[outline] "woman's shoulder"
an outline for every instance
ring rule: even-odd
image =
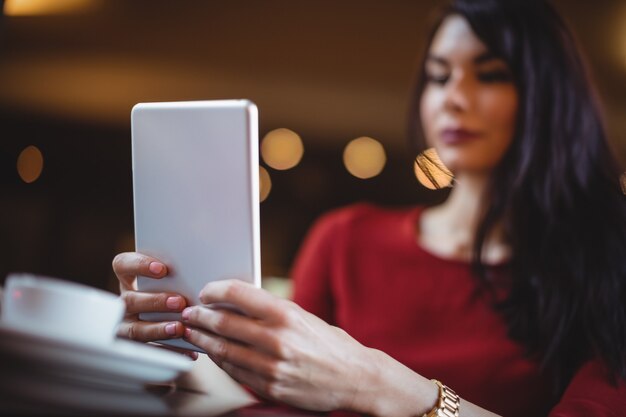
[[[417,216],[422,211],[423,207],[419,205],[401,206],[388,206],[367,202],[360,202],[332,209],[324,213],[317,219],[316,224],[320,224],[335,228],[349,228],[359,226],[373,226],[401,221]]]
[[[326,242],[336,248],[343,245],[351,246],[355,243],[362,245],[370,243],[378,245],[388,241],[397,242],[404,241],[413,242],[415,224],[423,207],[418,205],[408,206],[386,206],[365,202],[360,202],[332,209],[319,216],[307,233],[307,240]]]

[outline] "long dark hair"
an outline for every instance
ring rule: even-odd
[[[540,359],[542,369],[553,378],[555,395],[560,395],[580,365],[588,359],[601,358],[615,377],[626,378],[626,199],[619,189],[620,166],[609,148],[597,99],[588,77],[586,68],[571,33],[550,4],[540,0],[456,0],[447,5],[435,23],[428,39],[428,46],[445,17],[451,14],[462,15],[490,51],[506,62],[512,71],[520,99],[520,107],[513,143],[491,176],[485,210],[474,241],[473,264],[483,282],[488,283],[488,268],[481,263],[483,242],[496,223],[503,221],[512,248],[510,293],[506,299],[496,304],[507,321],[510,337],[523,343],[530,354]],[[419,103],[425,84],[422,61],[421,74],[416,81],[411,109],[409,127],[413,141],[423,150],[425,146],[419,114]]]

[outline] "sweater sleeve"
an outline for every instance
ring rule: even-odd
[[[551,411],[549,417],[619,417],[626,416],[626,381],[619,379],[616,384],[612,383],[606,368],[600,360],[593,360],[586,363],[580,368],[573,378],[560,401]]]

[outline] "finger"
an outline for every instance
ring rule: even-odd
[[[120,324],[117,334],[121,337],[142,342],[148,342],[182,337],[184,333],[184,325],[180,322],[158,322],[158,323],[139,321],[134,321],[130,322],[124,322]]]
[[[167,274],[167,267],[157,259],[152,257],[134,252],[125,252],[115,256],[112,262],[113,269],[120,282],[127,288],[131,288],[133,282],[137,275],[140,275],[155,278],[161,278]]]
[[[197,328],[208,330],[215,334],[247,344],[259,347],[272,354],[277,354],[278,341],[271,329],[263,325],[259,320],[245,316],[226,310],[217,310],[201,306],[194,306],[183,309],[182,316],[182,320],[185,325],[190,325]]]
[[[187,356],[192,360],[195,361],[197,360],[199,356],[198,352],[188,350],[181,352],[181,353]]]
[[[230,363],[258,374],[271,379],[276,377],[278,371],[279,361],[275,358],[252,348],[200,330],[186,327],[184,331],[184,339],[189,342],[203,349],[211,358],[215,362],[220,366],[226,363]]]
[[[272,382],[256,373],[229,363],[225,363],[220,367],[234,379],[243,385],[249,387],[255,392],[268,399],[272,399]]]
[[[187,305],[186,299],[178,294],[166,293],[151,293],[131,291],[126,291],[121,294],[122,299],[126,305],[126,314],[135,314],[147,312],[181,312]]]
[[[147,343],[157,348],[170,351],[188,356],[190,358],[194,361],[198,359],[198,352],[190,350],[162,344],[151,342]]]
[[[277,305],[280,299],[266,291],[241,280],[231,279],[233,280],[221,280],[208,283],[201,291],[199,297],[204,304],[221,303],[227,303],[232,304],[243,311],[246,315],[259,318],[271,318],[281,314],[281,310]]]

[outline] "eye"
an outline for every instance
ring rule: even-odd
[[[445,74],[440,75],[438,74],[427,74],[426,77],[427,82],[440,85],[444,85],[448,80],[449,79],[449,75]]]
[[[480,81],[486,83],[507,83],[512,81],[512,77],[508,70],[492,70],[490,71],[485,71],[479,72],[477,76]]]

